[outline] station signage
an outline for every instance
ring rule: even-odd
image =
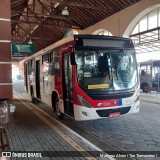
[[[28,56],[32,55],[35,51],[35,48],[34,44],[12,44],[12,56],[15,57],[21,57]]]

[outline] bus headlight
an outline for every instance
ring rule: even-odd
[[[81,104],[85,107],[89,108],[93,108],[92,105],[87,102],[81,95],[77,95],[78,98]]]

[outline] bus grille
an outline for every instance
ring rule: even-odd
[[[133,96],[134,92],[124,92],[126,93],[112,94],[105,94],[107,95],[101,94],[93,94],[87,93],[89,97],[93,99],[94,100],[101,100],[114,99],[125,98]]]
[[[110,113],[119,112],[120,112],[120,115],[127,114],[131,108],[130,106],[126,107],[113,109],[109,109],[99,110],[96,111],[99,116],[102,117],[108,117]]]

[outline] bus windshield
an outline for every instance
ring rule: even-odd
[[[121,50],[113,49],[109,50],[91,49],[76,50],[76,60],[77,68],[78,84],[83,88],[89,90],[99,90],[97,89],[111,91],[130,89],[134,87],[138,81],[137,75],[137,70],[136,59],[134,50],[129,50],[125,49]]]

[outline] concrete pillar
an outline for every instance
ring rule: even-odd
[[[11,64],[12,66],[11,57],[11,15],[10,0],[0,0],[0,99],[9,99],[11,103],[13,99],[12,84],[12,73]]]

